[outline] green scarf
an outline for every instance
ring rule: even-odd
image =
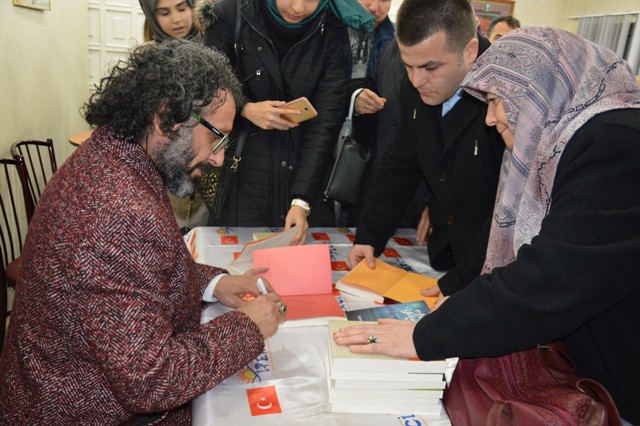
[[[372,31],[375,23],[375,18],[370,14],[355,0],[321,0],[319,5],[314,13],[299,23],[295,24],[289,23],[283,19],[276,5],[275,0],[267,0],[268,10],[277,22],[287,28],[293,29],[300,28],[315,18],[324,8],[328,6],[330,11],[342,22],[346,25],[354,29],[358,30],[363,28],[367,31]]]

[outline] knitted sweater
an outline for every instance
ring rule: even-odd
[[[9,332],[0,363],[0,424],[90,424],[101,425],[120,424],[131,420],[134,413],[164,413],[164,420],[172,424],[190,424],[190,401],[232,374],[263,350],[264,342],[257,326],[244,314],[233,312],[199,326],[202,292],[213,276],[220,273],[221,269],[195,264],[187,250],[177,226],[160,175],[141,145],[118,141],[103,127],[76,151],[57,172],[46,188],[30,226],[22,256],[22,274],[18,283]]]

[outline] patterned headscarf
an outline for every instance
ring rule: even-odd
[[[594,44],[572,33],[548,27],[527,27],[510,32],[490,47],[476,62],[474,67],[463,82],[462,87],[474,96],[484,100],[488,92],[502,99],[509,127],[514,134],[513,152],[506,151],[503,160],[488,248],[483,273],[490,272],[493,268],[505,265],[515,260],[517,251],[523,244],[528,244],[539,232],[541,224],[551,205],[551,192],[559,160],[566,145],[576,131],[595,115],[610,110],[626,108],[640,108],[640,89],[631,70],[625,61],[606,48]]]
[[[157,21],[156,14],[156,4],[157,0],[139,0],[140,5],[149,26],[152,32],[155,41],[160,42],[171,38],[171,36],[164,32]],[[194,26],[186,37],[187,39],[191,39],[197,36],[197,31],[194,21]],[[186,0],[186,2],[192,10],[194,7],[195,0]]]

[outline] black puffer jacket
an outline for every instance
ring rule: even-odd
[[[243,46],[241,61],[245,97],[248,102],[271,100],[288,101],[306,95],[318,112],[318,117],[288,131],[262,130],[249,122],[249,135],[246,141],[236,179],[229,194],[221,218],[211,224],[230,226],[282,226],[292,198],[302,198],[310,202],[313,208],[309,222],[311,226],[332,225],[330,209],[321,209],[321,193],[332,162],[332,155],[340,126],[345,114],[343,99],[348,76],[349,52],[347,29],[333,14],[326,9],[308,24],[309,30],[291,48],[280,62],[274,43],[267,30],[262,8],[266,8],[264,0],[243,0],[242,8],[241,38]],[[234,33],[236,18],[236,0],[201,0],[197,8],[196,14],[199,26],[204,32],[204,43],[225,53],[235,66]],[[234,154],[231,148],[226,155]]]

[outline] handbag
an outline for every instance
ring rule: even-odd
[[[618,411],[611,397],[605,388],[594,380],[577,378],[571,361],[560,342],[542,345],[536,348],[494,358],[463,359],[459,361],[449,387],[444,393],[443,403],[454,426],[476,425],[622,425]]]
[[[354,110],[355,100],[363,89],[358,89],[352,95],[348,114],[345,119],[338,137],[335,160],[324,194],[324,200],[325,202],[330,198],[345,205],[357,205],[368,164],[371,158],[371,149],[356,142],[353,136],[353,123],[352,119]]]

